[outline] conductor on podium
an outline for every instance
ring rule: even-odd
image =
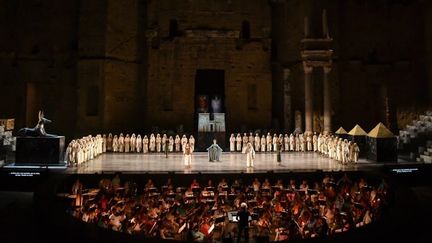
[[[242,234],[244,233],[245,241],[246,242],[248,242],[249,238],[248,226],[249,218],[250,215],[247,209],[247,205],[244,201],[242,204],[241,202],[241,207],[237,214],[238,226],[238,231],[237,242],[240,242]]]

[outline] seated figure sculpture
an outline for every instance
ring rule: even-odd
[[[50,120],[45,118],[42,110],[40,110],[38,114],[38,118],[39,118],[37,125],[33,128],[23,128],[18,131],[18,135],[21,136],[40,137],[53,137],[57,135],[47,134],[44,127],[46,123],[47,124],[53,122]]]

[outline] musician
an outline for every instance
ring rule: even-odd
[[[222,189],[229,186],[228,185],[225,179],[226,178],[221,178],[223,179],[219,182],[218,186],[218,190],[220,191],[224,190]]]
[[[200,187],[200,186],[196,179],[193,179],[193,182],[192,182],[190,187],[193,188],[195,188]]]
[[[83,186],[79,179],[77,179],[73,185],[72,188],[72,195],[74,195],[81,194],[83,187]]]
[[[148,191],[149,189],[154,187],[154,183],[153,183],[152,179],[149,179],[147,183],[145,185],[145,191]]]
[[[237,241],[240,242],[241,237],[244,232],[245,242],[248,242],[249,238],[249,231],[248,227],[249,221],[249,217],[250,215],[247,209],[247,205],[244,201],[240,206],[241,207],[237,214],[238,226],[238,230]]]

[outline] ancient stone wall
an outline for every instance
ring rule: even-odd
[[[148,126],[159,126],[173,128],[180,124],[184,125],[186,131],[193,131],[195,104],[195,79],[196,71],[200,69],[214,69],[225,70],[225,101],[227,124],[228,129],[237,129],[242,125],[251,128],[266,128],[270,126],[271,118],[271,49],[269,36],[270,26],[270,9],[266,1],[254,1],[247,4],[243,1],[185,1],[153,2],[149,6],[149,26],[157,33],[150,41],[155,43],[149,53],[148,91],[148,116],[153,118],[147,122]],[[248,109],[248,85],[256,85],[257,95],[257,105],[255,109]],[[239,38],[241,34],[243,21],[248,21],[250,28],[250,38],[243,40]],[[170,24],[172,20],[178,23],[177,35],[170,36]]]
[[[91,132],[147,130],[154,126],[173,129],[181,123],[191,132],[194,126],[195,78],[197,69],[224,69],[225,89],[228,129],[268,127],[282,127],[285,118],[283,100],[283,71],[289,68],[290,100],[290,130],[294,129],[294,110],[304,111],[304,74],[300,56],[300,41],[303,37],[303,23],[305,15],[310,17],[311,31],[315,34],[322,30],[321,12],[324,7],[327,11],[330,35],[333,39],[334,62],[330,77],[332,84],[333,130],[342,124],[347,129],[359,122],[367,131],[380,121],[393,123],[390,128],[397,127],[396,111],[412,106],[427,106],[431,99],[432,77],[431,13],[430,1],[366,0],[182,0],[94,0],[90,1],[22,0],[12,1],[0,0],[0,115],[5,118],[15,117],[17,127],[34,125],[38,109],[45,108],[45,114],[55,122],[47,128],[50,132],[76,136]],[[319,117],[322,110],[321,78],[318,70],[315,81],[315,109]],[[255,85],[257,91],[256,108],[248,105],[248,88]],[[241,27],[249,25],[249,36],[241,38],[245,34]]]

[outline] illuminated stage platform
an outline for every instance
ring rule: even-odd
[[[246,168],[246,158],[245,154],[237,153],[223,153],[220,162],[209,162],[207,153],[203,152],[196,152],[193,155],[191,168],[185,168],[183,161],[183,155],[180,153],[169,154],[167,159],[164,154],[105,153],[92,160],[84,163],[77,167],[68,168],[65,172],[73,174],[76,173],[81,174],[106,173],[120,172],[125,173],[164,173],[172,172],[181,174],[200,173],[261,173],[270,171],[277,172],[307,172],[320,170],[323,171],[367,171],[379,169],[384,164],[367,161],[362,159],[356,164],[342,165],[338,162],[313,152],[305,152],[283,153],[281,166],[276,163],[276,154],[272,153],[257,153],[253,168]]]

